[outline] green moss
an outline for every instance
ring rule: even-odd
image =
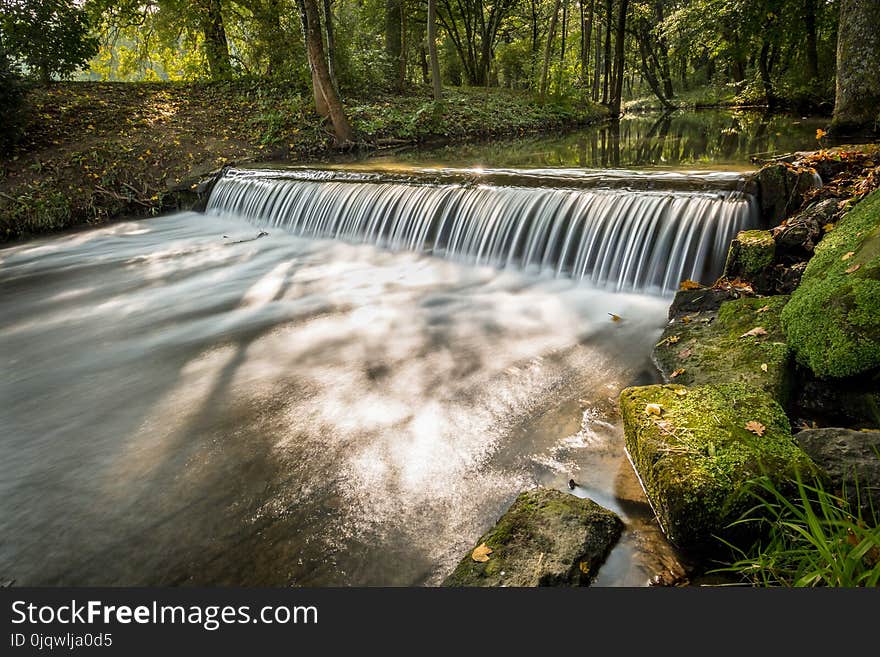
[[[847,377],[880,367],[880,191],[875,191],[856,205],[818,245],[814,257],[810,260],[800,285],[783,311],[782,318],[788,341],[800,363],[810,368],[820,377]]]
[[[792,440],[788,420],[781,406],[765,393],[750,386],[739,384],[721,384],[689,388],[678,385],[659,385],[624,389],[619,398],[625,428],[626,446],[659,520],[670,540],[685,549],[704,550],[716,545],[715,535],[735,540],[737,535],[727,527],[745,511],[747,481],[766,473],[773,481],[784,482],[800,470],[814,469],[814,465]],[[759,436],[745,428],[751,420],[763,426],[763,435]],[[647,404],[658,404],[663,411],[660,415],[647,413]]]
[[[722,303],[717,314],[703,313],[676,319],[665,328],[663,335],[654,352],[655,362],[667,378],[681,384],[692,385],[727,382],[749,384],[772,395],[780,404],[786,404],[790,396],[791,384],[791,358],[780,319],[781,312],[790,297],[783,295],[764,298],[743,298]],[[763,328],[767,334],[745,337],[741,336],[758,327]]]
[[[730,246],[725,267],[724,275],[730,278],[742,277],[747,279],[760,273],[767,267],[773,263],[775,255],[775,242],[770,231],[758,230],[751,230],[739,232]]]

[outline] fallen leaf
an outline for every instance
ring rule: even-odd
[[[689,290],[698,289],[702,287],[699,283],[689,279],[680,282],[679,290],[684,291]]]
[[[621,317],[613,313],[607,313],[610,315],[611,319],[613,322],[617,322],[621,321]]]
[[[655,415],[660,416],[662,413],[662,407],[658,404],[650,403],[646,405],[645,411],[647,415]]]
[[[668,343],[670,344],[674,344],[680,341],[680,336],[676,335],[672,335],[667,338]]]
[[[855,264],[845,269],[845,273],[849,274],[853,273],[859,269],[860,268],[860,264]]]
[[[579,564],[579,568],[582,573],[586,575],[589,574],[590,568],[589,562],[585,561],[581,561]]]
[[[846,253],[841,257],[841,261],[845,261],[851,258],[854,254],[855,253],[851,251]]]
[[[683,349],[678,352],[678,358],[684,360],[688,359],[692,354],[693,353],[691,349]]]
[[[746,423],[744,428],[749,431],[760,437],[765,433],[766,427],[759,422],[752,420]]]
[[[770,310],[770,306],[768,305],[766,305],[756,310],[757,313],[761,313],[766,312]]]
[[[835,228],[835,224],[833,223],[828,223],[822,226],[822,228],[825,233],[830,232]]]
[[[682,388],[675,391],[675,394],[679,396],[686,396],[688,393],[687,389],[683,388]]]
[[[679,368],[675,370],[670,374],[670,378],[675,378],[685,373],[686,370],[683,368]]]
[[[745,333],[740,336],[740,338],[751,337],[755,337],[769,334],[764,327],[758,326]]]
[[[768,373],[768,367],[767,363],[762,363],[760,367],[761,370],[766,373],[767,371]]]
[[[681,322],[686,324],[691,322],[692,320],[693,319],[689,316],[684,316],[681,318]]]
[[[489,555],[494,551],[484,543],[483,543],[474,549],[471,555],[472,560],[476,562],[486,562],[490,559]]]

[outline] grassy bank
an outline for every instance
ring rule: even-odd
[[[123,214],[152,215],[172,208],[199,177],[228,164],[261,161],[304,161],[332,154],[332,136],[324,122],[312,111],[311,99],[295,87],[240,81],[232,83],[59,83],[29,90],[30,113],[27,136],[14,153],[0,160],[0,242],[84,224],[97,224]],[[448,89],[442,104],[436,105],[426,93],[345,99],[362,149],[450,140],[480,139],[570,128],[604,119],[605,110],[597,105],[538,104],[532,96],[498,89]]]

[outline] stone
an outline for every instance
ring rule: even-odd
[[[818,379],[808,371],[803,371],[793,401],[793,415],[816,421],[825,426],[880,429],[880,371],[872,376],[860,376],[843,379]]]
[[[823,226],[833,222],[838,209],[838,199],[826,199],[810,205],[772,230],[772,234],[776,243],[777,253],[783,257],[788,257],[795,260],[809,258],[822,234]]]
[[[620,395],[620,407],[624,425],[626,449],[660,524],[669,540],[686,552],[702,555],[716,553],[724,548],[719,537],[741,546],[746,546],[755,538],[749,525],[730,526],[755,504],[748,492],[750,480],[765,474],[785,491],[798,472],[811,473],[816,471],[814,464],[792,439],[788,420],[781,406],[767,394],[748,385],[727,383],[688,388],[680,385],[658,385],[625,388]],[[662,410],[660,416],[646,413],[647,404],[658,404]],[[745,427],[753,421],[764,428],[751,432]]]
[[[771,232],[763,230],[740,231],[730,245],[723,275],[729,279],[741,279],[751,281],[753,277],[760,275],[774,262],[776,243]]]
[[[828,476],[834,492],[848,500],[854,508],[858,507],[864,513],[869,513],[872,507],[880,517],[880,431],[858,431],[842,428],[821,428],[800,431],[795,437],[799,445]]]
[[[778,264],[774,266],[770,273],[771,289],[774,294],[783,295],[791,295],[800,283],[807,266],[807,262],[797,262],[791,265]]]
[[[661,337],[653,351],[653,360],[666,381],[686,385],[698,385],[724,382],[749,384],[769,394],[783,405],[789,401],[792,385],[792,361],[780,320],[780,314],[790,297],[779,295],[770,297],[748,297],[723,302],[717,311],[706,311],[680,316],[667,324]],[[754,336],[741,337],[758,326],[767,333]]]
[[[782,321],[788,343],[795,353],[798,362],[823,378],[841,378],[868,372],[880,367],[880,189],[856,204],[819,243],[804,272],[801,283],[782,312]]]
[[[477,541],[474,549],[484,544],[492,550],[487,561],[479,562],[472,559],[473,549],[468,552],[442,585],[452,587],[494,587],[581,586],[588,585],[621,535],[624,525],[617,515],[592,501],[552,489],[540,487],[521,493],[496,524]]]
[[[724,301],[738,298],[737,294],[730,288],[717,289],[701,287],[697,288],[677,291],[668,311],[668,319],[671,320],[678,317],[699,313],[716,311]]]
[[[805,193],[819,184],[820,180],[813,169],[802,167],[798,167],[782,162],[775,162],[765,166],[756,174],[755,179],[758,188],[759,204],[761,215],[764,225],[774,226],[791,214],[798,210],[802,204]]]

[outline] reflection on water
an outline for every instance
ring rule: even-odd
[[[523,489],[539,482],[565,490],[570,477],[581,485],[577,492],[620,510],[629,525],[624,541],[600,576],[606,584],[643,584],[671,559],[627,463],[614,401],[620,388],[641,377],[664,320],[668,299],[596,291],[565,280],[546,280],[407,253],[295,237],[274,229],[258,240],[253,226],[237,221],[187,213],[32,242],[0,250],[0,499],[0,580],[15,579],[18,584],[418,585],[439,583],[466,550]]]
[[[454,145],[436,149],[418,150],[371,158],[380,162],[389,160],[425,165],[512,167],[544,166],[604,168],[611,167],[637,168],[732,169],[755,169],[753,159],[816,148],[815,129],[827,126],[827,119],[784,116],[768,116],[756,112],[735,110],[701,110],[663,114],[643,113],[626,115],[618,122],[611,122],[560,136],[539,136],[486,144]]]

